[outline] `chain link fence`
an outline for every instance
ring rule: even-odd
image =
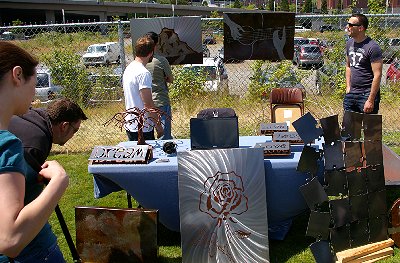
[[[103,125],[117,113],[125,110],[121,80],[123,70],[133,59],[132,41],[130,37],[130,21],[111,22],[58,24],[0,27],[1,39],[9,41],[13,41],[38,57],[41,62],[38,72],[38,80],[37,95],[33,103],[34,107],[42,107],[57,96],[66,96],[76,101],[82,106],[89,119],[82,123],[80,131],[63,147],[55,147],[53,151],[91,151],[95,145],[114,145],[127,139],[125,132],[120,127]],[[323,53],[324,65],[320,68],[299,68],[295,57],[294,61],[271,62],[267,61],[238,61],[224,64],[227,74],[227,86],[225,92],[204,92],[204,82],[183,74],[182,66],[173,66],[174,83],[169,86],[172,104],[172,133],[175,138],[189,138],[189,120],[197,114],[201,109],[215,107],[232,107],[239,117],[240,135],[257,135],[260,123],[270,121],[270,113],[268,96],[272,88],[284,85],[303,86],[306,94],[305,103],[306,110],[311,112],[316,119],[339,113],[339,121],[343,115],[342,102],[345,90],[345,43],[347,39],[344,31],[349,15],[298,15],[295,22],[301,29],[295,32],[295,37],[318,42]],[[370,23],[367,33],[380,44],[384,54],[384,63],[381,85],[381,103],[380,112],[383,116],[384,142],[398,147],[400,134],[400,105],[399,95],[400,85],[397,60],[400,49],[399,26],[400,16],[395,14],[368,15]],[[202,38],[207,42],[202,49],[204,53],[213,58],[223,55],[223,20],[219,18],[202,18]]]

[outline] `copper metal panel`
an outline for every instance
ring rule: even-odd
[[[362,168],[360,171],[356,170],[347,173],[347,177],[349,190],[349,196],[353,196],[365,194],[367,193],[367,185],[366,170]]]
[[[330,202],[331,214],[333,219],[334,227],[337,228],[347,224],[351,222],[351,218],[349,200],[348,198],[342,198],[344,199],[340,199],[332,200]]]
[[[372,167],[368,167],[366,170],[368,181],[368,192],[374,192],[378,191],[383,190],[385,189],[385,185],[384,170],[382,166],[382,165]]]
[[[304,172],[309,172],[314,175],[316,175],[318,170],[318,161],[321,156],[319,152],[317,152],[315,148],[310,146],[304,146],[303,150],[300,157],[297,168],[297,171]]]
[[[328,170],[337,170],[341,169],[345,167],[344,160],[343,147],[342,142],[338,141],[332,143],[323,145],[325,161],[325,169]]]
[[[382,141],[382,115],[372,114],[364,114],[363,123],[364,134],[365,140],[377,140]]]
[[[323,240],[318,241],[313,243],[309,246],[312,253],[316,262],[319,263],[334,263],[335,261],[333,253],[332,253],[330,245],[328,241],[324,240]]]
[[[348,185],[347,181],[346,172],[345,170],[333,170],[331,171],[325,171],[325,175],[324,175],[326,186],[326,190],[328,197],[329,195],[333,196],[346,195],[348,194]]]
[[[182,262],[255,262],[269,262],[268,231],[263,150],[259,148],[244,149],[199,150],[186,152],[178,152],[178,180],[182,252]]]
[[[327,143],[339,140],[341,139],[340,132],[340,130],[338,120],[338,115],[334,115],[324,118],[320,119],[320,123],[323,130],[323,134],[325,142]]]
[[[317,127],[317,122],[313,116],[309,112],[304,115],[295,121],[293,123],[293,127],[294,126],[297,132],[305,144],[311,143],[312,142],[316,139],[323,135],[323,131],[321,127]]]
[[[344,113],[342,127],[342,136],[351,140],[356,140],[361,138],[361,132],[363,117],[364,114],[349,111],[345,111]]]
[[[83,262],[95,262],[99,263],[120,262],[157,262],[158,251],[157,240],[157,210],[128,209],[124,209],[100,207],[76,207],[75,212],[76,234],[77,250]]]
[[[379,165],[383,164],[382,141],[365,141],[364,144],[366,159],[366,164],[369,165]]]
[[[368,206],[368,195],[365,194],[363,195],[352,196],[348,199],[350,199],[350,205],[352,220],[353,221],[368,219],[369,216],[368,209],[366,209],[366,206]]]
[[[344,150],[345,154],[344,158],[345,160],[345,166],[346,168],[353,167],[361,167],[363,164],[363,157],[361,149],[361,144],[359,141],[351,142],[347,141],[343,144],[345,144]]]
[[[369,217],[371,218],[375,217],[379,217],[383,215],[386,215],[387,211],[386,196],[386,190],[381,190],[383,191],[369,193],[368,195],[369,211]]]
[[[350,239],[351,247],[356,247],[368,244],[369,238],[369,228],[368,221],[369,220],[365,219],[364,220],[352,222],[350,225]]]
[[[316,238],[319,240],[327,240],[329,235],[330,216],[330,212],[319,212],[311,211],[311,212],[306,233],[307,236],[311,236]]]
[[[344,226],[336,228],[330,229],[330,237],[332,246],[334,251],[337,252],[345,250],[349,248],[350,248],[350,225],[344,225]]]
[[[271,12],[260,12],[254,13],[224,13],[224,60],[228,62],[234,60],[269,60],[273,61],[292,60],[294,52],[294,32],[295,18],[294,13],[284,12],[277,13]]]
[[[323,203],[328,201],[328,197],[317,177],[314,177],[311,181],[304,185],[300,186],[300,191],[302,194],[306,202],[310,209],[311,210],[317,210],[317,206],[322,204]]]
[[[382,215],[382,216],[374,218],[371,218],[369,222],[370,234],[370,242],[377,242],[385,240],[388,238],[388,231],[387,233],[388,225],[388,219],[386,215]]]
[[[400,157],[388,147],[387,146],[383,144],[382,146],[383,154],[384,176],[386,185],[399,185],[400,183]]]

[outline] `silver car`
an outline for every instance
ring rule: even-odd
[[[323,57],[320,46],[318,45],[300,45],[295,47],[294,52],[293,62],[299,67],[319,68],[324,64]]]
[[[34,100],[40,100],[40,102],[45,103],[50,101],[61,96],[61,91],[63,87],[56,85],[53,84],[51,75],[49,70],[45,68],[38,68],[37,73],[37,82],[35,92],[35,96]]]

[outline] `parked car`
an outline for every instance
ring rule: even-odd
[[[317,45],[302,45],[300,46],[296,46],[294,50],[294,54],[293,61],[298,67],[307,67],[320,68],[323,64],[323,58],[321,50],[319,46]]]
[[[215,44],[217,43],[215,39],[212,35],[209,35],[205,37],[203,41],[203,44]]]
[[[228,92],[228,74],[222,59],[218,57],[214,58],[203,58],[203,64],[186,64],[183,66],[183,70],[190,70],[199,73],[203,72],[206,74],[206,78],[205,89],[208,91],[221,91]]]
[[[304,26],[300,26],[296,25],[295,28],[295,33],[299,33],[304,32],[311,31],[311,29],[303,27]]]
[[[89,46],[86,52],[83,56],[83,62],[85,66],[96,65],[108,65],[113,62],[120,63],[120,47],[118,43],[116,42],[105,42],[107,43],[98,44],[94,44]]]
[[[296,46],[304,45],[306,44],[310,44],[310,40],[308,38],[298,37],[294,37],[294,46],[296,49]]]
[[[322,33],[326,31],[339,31],[339,28],[336,27],[332,25],[321,25],[319,29],[320,32]]]
[[[395,82],[399,80],[400,78],[400,60],[399,62],[396,58],[390,65],[386,73],[386,79],[387,81],[391,81]]]
[[[53,82],[53,81],[50,70],[48,68],[39,66],[37,70],[37,82],[35,90],[35,95],[34,100],[38,100],[43,103],[45,103],[53,100],[56,98],[61,97],[61,92],[63,88],[62,86],[56,85]]]
[[[202,44],[202,47],[203,57],[210,57],[210,51],[207,46],[206,44]]]
[[[390,38],[388,42],[388,46],[382,53],[383,61],[386,63],[390,63],[397,57],[399,57],[400,53],[400,38]]]

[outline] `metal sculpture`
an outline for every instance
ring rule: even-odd
[[[117,127],[119,125],[120,129],[125,128],[126,130],[130,130],[128,126],[133,124],[137,125],[138,139],[137,145],[146,145],[146,143],[143,134],[143,128],[148,127],[154,127],[154,126],[162,123],[161,116],[165,115],[167,118],[171,119],[171,117],[161,110],[156,108],[145,108],[141,109],[134,107],[122,112],[116,113],[111,119],[104,123],[104,126],[114,123]],[[132,118],[126,118],[131,115],[135,116]],[[150,115],[152,114],[156,114],[155,118]]]

